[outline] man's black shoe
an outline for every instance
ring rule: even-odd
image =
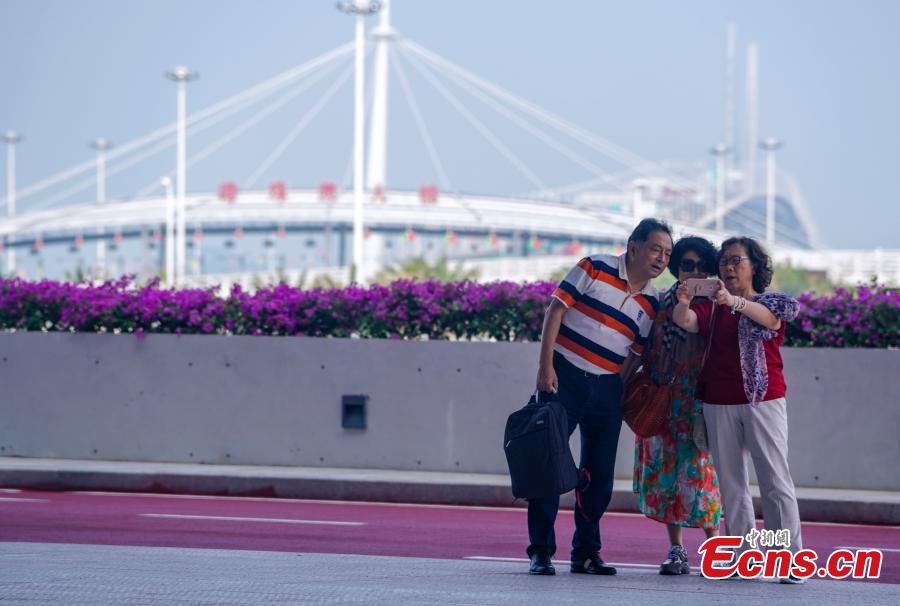
[[[614,567],[606,564],[598,554],[594,553],[584,560],[572,560],[570,569],[571,573],[602,575],[615,575],[617,571]]]
[[[555,575],[555,569],[548,555],[536,553],[530,556],[530,565],[529,574],[536,575]]]

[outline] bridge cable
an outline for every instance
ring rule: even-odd
[[[428,152],[433,167],[437,175],[442,189],[453,192],[458,196],[458,191],[452,186],[436,149],[417,102],[409,85],[404,69],[399,63],[397,54],[392,47],[389,54],[391,58],[389,62],[393,68],[401,85],[406,100],[412,112],[415,123]]]
[[[649,161],[562,118],[531,103],[455,64],[405,38],[403,45],[431,64],[442,66],[486,91],[534,116],[543,122],[565,133],[626,166],[638,171],[645,165],[650,165],[679,183],[688,183],[699,188],[699,184],[673,173],[658,163]],[[650,176],[649,172],[644,176]]]
[[[306,91],[323,78],[334,71],[342,63],[335,61],[334,63],[308,79],[304,80],[297,86],[281,97],[261,110],[239,125],[188,159],[185,167],[189,168],[202,161],[222,148],[261,121],[274,113],[300,94]],[[160,179],[165,176],[172,178],[177,171],[172,170],[149,183],[135,194],[136,198],[144,197],[160,187]]]
[[[534,185],[540,189],[546,189],[546,185],[487,127],[477,118],[429,71],[410,55],[404,57],[409,60],[411,64],[438,92],[449,103],[500,153]]]
[[[349,66],[335,82],[282,140],[263,162],[257,167],[245,181],[242,188],[246,190],[251,188],[263,173],[270,168],[273,163],[278,160],[287,148],[318,114],[344,84],[353,72],[354,66]]]
[[[571,148],[525,120],[520,115],[511,112],[509,107],[505,107],[452,72],[438,65],[432,66],[448,79],[454,82],[461,88],[505,118],[548,145],[557,151],[596,176],[600,180],[611,181],[612,177],[605,171],[579,154]],[[548,188],[547,192],[553,191]]]
[[[340,56],[353,54],[354,43],[350,42],[341,46],[243,91],[187,117],[188,126],[199,123],[235,104],[240,103],[261,95],[267,95],[276,90],[289,84],[297,78]],[[44,190],[70,178],[95,168],[96,160],[92,158],[17,191],[17,200],[21,200],[33,194]],[[109,151],[107,155],[108,162],[176,132],[177,123],[173,122],[148,134],[123,144]],[[5,198],[0,203],[0,207],[5,206],[7,202]]]
[[[395,52],[393,48],[390,48],[391,64],[395,71],[401,84],[406,99],[413,113],[414,120],[428,152],[433,166],[441,183],[441,188],[453,193],[454,197],[466,211],[474,217],[477,223],[483,223],[482,214],[470,204],[451,183],[447,175],[419,106],[410,86],[404,69],[399,59],[400,53]]]
[[[175,139],[167,138],[145,152],[129,158],[118,164],[111,165],[107,170],[106,175],[107,179],[176,144]],[[91,176],[45,200],[28,205],[28,211],[32,211],[51,207],[63,200],[96,184],[96,178]],[[262,96],[243,101],[218,113],[188,129],[189,134],[197,134],[218,123],[231,115],[256,103],[266,96]],[[334,64],[324,70],[319,74],[302,83],[300,88],[305,89],[333,69],[339,60],[334,60]],[[140,197],[159,187],[159,178],[136,195]],[[188,162],[187,167],[204,158],[194,158]],[[213,152],[208,149],[203,151],[208,155]],[[168,176],[174,175],[175,171],[171,171]]]

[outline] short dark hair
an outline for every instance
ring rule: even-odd
[[[674,245],[668,266],[670,273],[677,278],[682,257],[689,251],[693,251],[699,256],[702,269],[709,274],[717,274],[717,270],[718,258],[715,246],[709,241],[704,238],[696,236],[684,236]]]
[[[672,238],[671,227],[663,221],[653,218],[647,218],[640,221],[638,225],[634,229],[629,236],[628,241],[629,243],[633,241],[638,242],[646,242],[651,234],[656,231],[662,231]]]
[[[773,266],[771,258],[761,244],[752,238],[746,237],[733,237],[724,241],[721,246],[717,257],[721,259],[726,249],[733,245],[742,245],[745,249],[753,267],[753,277],[752,282],[753,290],[758,293],[763,293],[771,283],[774,273]]]

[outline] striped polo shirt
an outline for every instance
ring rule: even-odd
[[[583,258],[566,276],[552,295],[566,306],[558,336],[554,345],[554,351],[558,352],[576,367],[594,374],[609,374],[618,372],[630,349],[639,355],[643,352],[658,306],[658,293],[650,280],[640,293],[628,294],[625,253],[618,255],[598,254]]]

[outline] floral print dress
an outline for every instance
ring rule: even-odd
[[[703,359],[704,347],[698,336],[686,333],[673,324],[672,313],[677,302],[675,298],[676,283],[663,297],[664,304],[657,315],[644,356],[654,380],[661,383],[666,380],[662,368],[668,361],[670,373],[674,373],[672,412],[668,428],[663,434],[649,438],[636,438],[633,489],[637,493],[639,508],[644,515],[657,521],[678,526],[711,529],[718,527],[722,509],[717,476],[710,455],[700,451],[694,443],[692,429],[695,416],[701,411],[702,404],[694,399],[695,386]]]

